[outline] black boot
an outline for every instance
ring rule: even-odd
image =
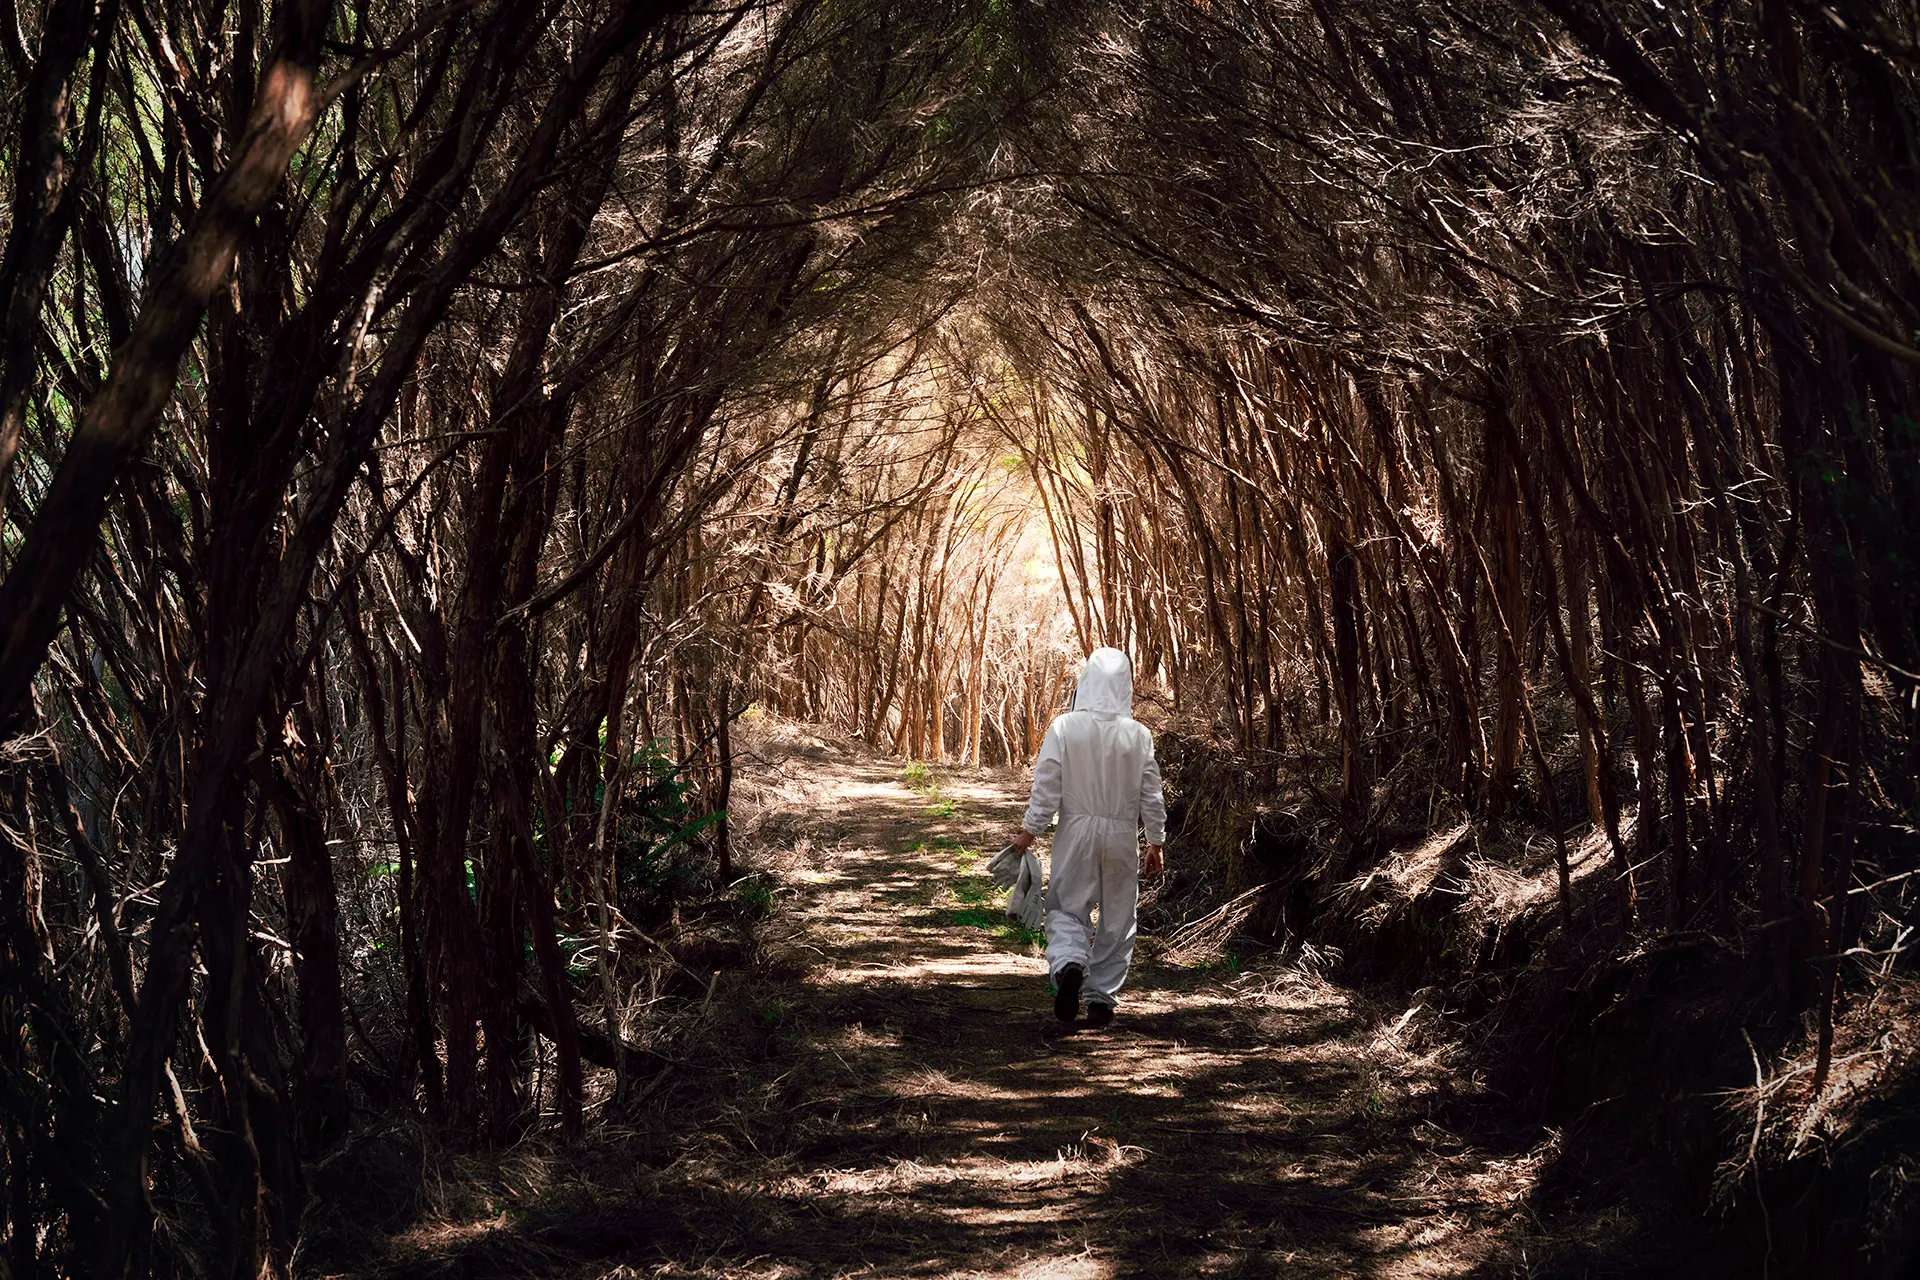
[[[1087,1017],[1088,1025],[1093,1028],[1102,1028],[1108,1026],[1113,1020],[1115,1009],[1113,1004],[1089,999],[1087,1006]]]
[[[1063,1022],[1072,1022],[1078,1017],[1080,992],[1084,978],[1084,970],[1080,964],[1070,963],[1063,968],[1056,978],[1057,988],[1054,1003],[1054,1010],[1058,1019]]]

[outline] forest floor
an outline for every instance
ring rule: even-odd
[[[1402,1041],[1412,1012],[1386,1008],[1274,957],[1172,963],[1163,944],[1145,937],[1116,1022],[1102,1031],[1055,1021],[1036,937],[1006,924],[984,867],[1022,807],[1017,780],[989,773],[921,772],[813,742],[768,747],[747,788],[779,892],[737,967],[712,977],[697,1029],[679,1038],[645,1105],[570,1148],[535,1143],[487,1162],[432,1161],[431,1211],[390,1241],[372,1275],[740,1277],[1498,1276],[1528,1274],[1544,1243],[1527,1204],[1555,1136],[1501,1123],[1499,1105]]]

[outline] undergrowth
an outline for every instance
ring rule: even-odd
[[[1545,1273],[1577,1275],[1596,1262],[1712,1257],[1775,1274],[1895,1274],[1893,1258],[1920,1257],[1920,1232],[1894,1224],[1920,1220],[1920,1163],[1891,1153],[1920,1141],[1920,1110],[1911,1103],[1920,1074],[1914,980],[1897,953],[1855,973],[1835,1029],[1835,1081],[1818,1097],[1812,1092],[1813,1026],[1782,1009],[1754,968],[1735,922],[1677,931],[1662,929],[1661,877],[1643,872],[1640,926],[1623,929],[1611,849],[1600,831],[1568,830],[1574,928],[1560,923],[1553,842],[1543,797],[1522,790],[1501,814],[1481,817],[1452,808],[1434,792],[1437,747],[1413,742],[1376,780],[1364,813],[1343,813],[1328,793],[1324,750],[1292,758],[1252,755],[1193,734],[1161,733],[1159,743],[1176,833],[1167,882],[1142,898],[1142,927],[1162,963],[1215,968],[1249,958],[1256,973],[1306,957],[1398,1015],[1395,1043],[1416,1056],[1435,1054],[1510,1100],[1515,1117],[1567,1131],[1547,1152],[1529,1209],[1554,1227]],[[1577,753],[1568,734],[1552,763],[1561,813],[1583,814]]]

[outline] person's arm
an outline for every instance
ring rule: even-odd
[[[1012,842],[1015,847],[1024,851],[1032,845],[1038,835],[1045,832],[1058,810],[1063,795],[1063,765],[1055,727],[1049,726],[1034,766],[1034,779],[1030,802],[1019,831]]]
[[[1142,863],[1142,875],[1149,880],[1158,878],[1164,870],[1164,853],[1166,814],[1162,782],[1158,766],[1150,745],[1146,765],[1143,771],[1140,796],[1140,810],[1145,831],[1146,843]]]

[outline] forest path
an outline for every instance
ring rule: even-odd
[[[641,1168],[589,1176],[553,1207],[499,1217],[527,1246],[484,1266],[406,1266],[405,1274],[510,1272],[591,1277],[858,1277],[1492,1276],[1523,1273],[1524,1197],[1545,1151],[1489,1150],[1444,1127],[1445,1068],[1400,1049],[1393,1017],[1368,1016],[1348,991],[1296,971],[1170,966],[1143,947],[1115,1023],[1099,1031],[1054,1020],[1037,940],[1007,926],[983,866],[1015,822],[1024,800],[1012,780],[984,773],[906,776],[901,764],[826,753],[766,762],[756,824],[785,854],[783,906],[763,929],[755,965],[732,974],[662,1097],[664,1128]]]

